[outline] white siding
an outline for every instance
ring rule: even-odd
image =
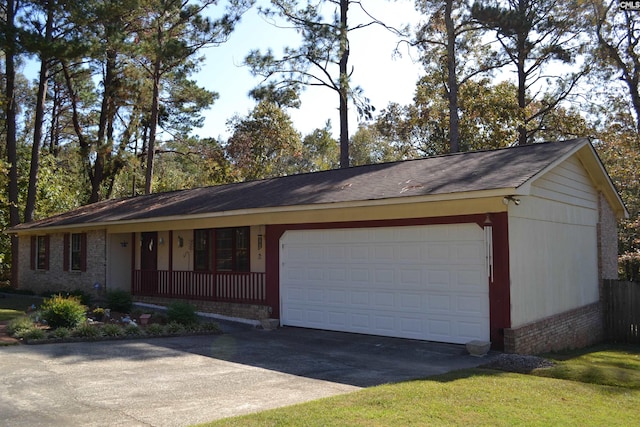
[[[511,316],[512,328],[537,320],[598,301],[597,232],[598,213],[597,208],[597,194],[585,170],[577,159],[571,158],[532,183],[531,196],[521,197],[520,205],[509,204],[509,223],[511,294]]]

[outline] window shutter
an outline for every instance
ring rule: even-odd
[[[50,247],[50,237],[51,236],[47,235],[45,237],[45,270],[49,270]]]
[[[70,259],[70,236],[69,232],[64,234],[63,253],[63,271],[69,271]]]
[[[82,232],[81,237],[81,271],[86,273],[87,269],[87,234]]]
[[[31,236],[30,241],[30,269],[35,271],[36,267],[36,236]]]

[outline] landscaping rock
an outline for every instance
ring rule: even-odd
[[[553,367],[554,363],[547,359],[537,356],[513,354],[501,354],[488,364],[482,366],[483,368],[496,369],[510,372],[521,373],[529,373],[536,369]]]

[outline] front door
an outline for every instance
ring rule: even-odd
[[[155,294],[158,282],[157,273],[157,245],[158,241],[157,236],[157,232],[143,232],[141,235],[141,252],[140,256],[141,268],[141,281],[142,289],[145,294]]]

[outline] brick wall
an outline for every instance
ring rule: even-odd
[[[19,239],[20,250],[18,285],[18,289],[27,289],[39,293],[46,291],[70,291],[78,289],[95,296],[100,294],[104,286],[106,278],[106,234],[104,230],[87,232],[87,267],[85,272],[73,271],[64,271],[63,264],[64,242],[64,233],[49,234],[49,270],[32,270],[30,257],[31,251],[30,247],[31,243],[29,236],[24,236]],[[97,289],[93,286],[97,283],[102,287]]]
[[[598,245],[599,263],[600,279],[618,279],[618,240],[617,219],[609,204],[600,192],[598,203],[599,218],[598,227]]]
[[[531,354],[537,354],[568,349],[585,347],[602,341],[604,336],[602,312],[600,303],[596,302],[582,307],[565,312],[516,328],[505,329],[504,338],[504,347],[506,353]]]
[[[270,317],[269,306],[252,304],[240,304],[236,303],[220,302],[197,300],[182,300],[170,298],[151,297],[139,296],[134,296],[135,301],[165,306],[177,301],[185,301],[195,306],[197,311],[209,313],[213,313],[230,317],[258,320],[266,319]]]

